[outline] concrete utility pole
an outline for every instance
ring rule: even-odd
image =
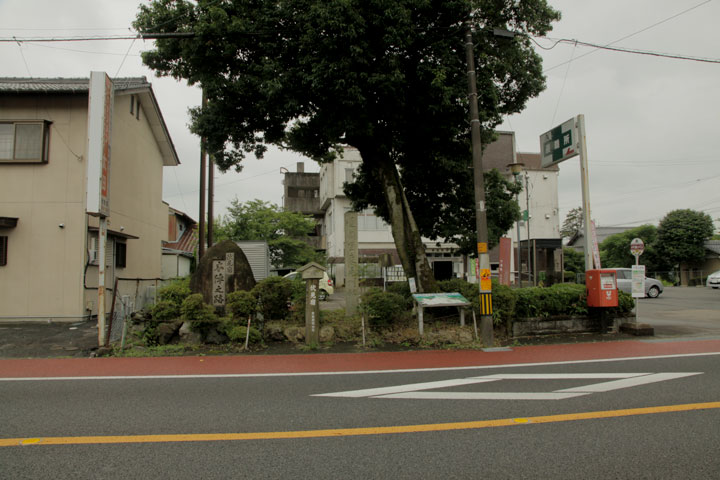
[[[468,20],[466,35],[466,51],[468,83],[468,97],[470,109],[471,134],[474,177],[474,188],[476,208],[477,247],[479,266],[479,292],[481,323],[481,337],[483,345],[487,347],[493,346],[494,342],[492,311],[492,290],[490,274],[490,261],[488,247],[488,230],[487,226],[484,179],[482,160],[482,150],[480,124],[477,97],[476,75],[473,48],[472,27]]]

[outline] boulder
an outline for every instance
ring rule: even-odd
[[[226,274],[225,291],[226,295],[234,291],[241,290],[251,291],[256,283],[250,265],[245,255],[238,245],[230,240],[225,240],[208,249],[200,261],[196,270],[191,277],[190,284],[190,288],[193,293],[201,293],[206,304],[213,305],[212,289],[213,285],[213,261],[217,260],[221,260],[225,261],[228,253],[234,253],[234,264],[232,268],[233,273]]]
[[[220,344],[227,343],[229,339],[225,334],[218,332],[216,328],[211,328],[207,333],[205,337],[205,343],[210,344],[218,345]]]
[[[285,341],[285,336],[283,330],[282,324],[278,322],[269,322],[265,324],[264,332],[266,339],[272,341]]]
[[[285,329],[283,333],[285,338],[289,341],[294,343],[298,343],[304,341],[305,337],[305,327],[295,326],[290,326]]]
[[[184,322],[178,332],[182,343],[193,345],[198,345],[203,343],[201,334],[192,330],[190,322]]]
[[[324,343],[325,342],[332,342],[335,338],[335,329],[331,326],[327,325],[320,328],[319,333],[319,341]]]
[[[180,328],[180,324],[176,323],[161,323],[157,326],[156,331],[157,343],[160,345],[164,345],[169,343],[175,335]]]

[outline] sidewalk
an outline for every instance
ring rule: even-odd
[[[47,358],[70,357],[89,357],[92,350],[97,349],[98,341],[96,320],[70,323],[10,323],[0,324],[0,358]]]

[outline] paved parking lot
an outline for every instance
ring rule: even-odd
[[[663,293],[656,299],[642,299],[639,303],[639,318],[641,322],[650,324],[655,328],[655,337],[691,337],[720,336],[720,290],[703,287],[666,287]]]

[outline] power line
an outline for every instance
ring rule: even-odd
[[[706,0],[702,2],[653,24],[606,44],[606,46],[610,46],[644,32],[669,21],[685,14],[706,4],[711,2],[713,0]],[[573,59],[561,63],[549,68],[545,69],[543,73],[548,72],[569,62],[578,60],[578,59],[596,52],[597,49],[579,56]]]
[[[534,43],[544,49],[549,50],[561,43],[566,43],[590,47],[597,49],[609,50],[618,52],[660,57],[674,59],[684,60],[708,63],[720,63],[720,59],[701,57],[668,53],[621,47],[615,47],[608,45],[602,45],[581,41],[574,39],[560,39],[556,40],[552,47],[542,47],[534,38],[529,37]],[[560,65],[572,62],[572,58]],[[576,59],[581,58],[583,55],[574,58]],[[544,71],[546,72],[556,67],[551,68]]]

